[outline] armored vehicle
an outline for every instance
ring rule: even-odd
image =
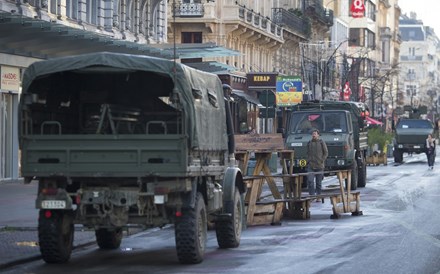
[[[286,148],[294,150],[294,157],[293,168],[294,172],[299,173],[306,172],[307,162],[307,144],[311,137],[311,131],[317,128],[320,132],[321,138],[325,141],[328,148],[329,154],[325,164],[326,171],[330,171],[341,170],[351,170],[351,189],[355,189],[366,185],[366,158],[368,146],[367,141],[368,137],[366,129],[365,115],[367,110],[364,106],[359,103],[354,102],[324,101],[312,101],[302,103],[294,106],[288,111],[285,136],[286,140]]]
[[[237,247],[240,242],[243,214],[242,195],[245,191],[241,171],[235,166],[233,136],[230,113],[225,103],[221,82],[216,75],[199,71],[172,61],[150,57],[102,52],[47,60],[34,63],[24,73],[22,95],[19,108],[21,160],[22,175],[27,182],[38,180],[38,194],[35,205],[39,210],[38,228],[39,244],[43,260],[49,263],[66,262],[70,259],[75,223],[95,231],[98,246],[103,249],[114,249],[120,246],[124,228],[130,225],[137,225],[147,228],[173,224],[175,228],[175,239],[178,258],[181,263],[197,263],[203,260],[209,222],[215,227],[219,248]]]

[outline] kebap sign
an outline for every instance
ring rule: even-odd
[[[302,81],[300,76],[278,76],[276,80],[276,102],[277,106],[291,106],[302,102],[303,97],[302,88]]]
[[[0,74],[1,72],[0,90],[3,92],[8,92],[17,93],[19,92],[20,84],[20,72],[19,68],[7,66],[1,66],[1,69]]]

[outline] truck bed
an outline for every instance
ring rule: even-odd
[[[187,172],[187,141],[184,135],[128,135],[29,135],[23,138],[23,163],[22,176],[57,176],[80,177],[113,177],[170,176],[185,176]]]

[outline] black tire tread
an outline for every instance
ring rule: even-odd
[[[182,210],[182,215],[176,220],[175,227],[175,235],[177,255],[180,263],[187,264],[195,264],[203,261],[204,252],[206,244],[207,234],[207,222],[206,211],[203,197],[201,193],[197,193],[195,203],[195,208],[189,208]],[[203,226],[205,228],[204,235],[204,242],[199,244],[198,233],[198,218],[202,218],[205,223]]]
[[[358,166],[359,173],[358,174],[358,187],[365,187],[367,182],[367,177],[366,162],[364,158]],[[362,166],[359,166],[360,165]]]
[[[114,230],[109,230],[104,228],[100,228],[100,229],[95,230],[95,234],[97,243],[100,248],[103,249],[115,249],[119,248],[122,240],[123,234],[122,228],[117,228]]]
[[[355,160],[351,169],[351,184],[350,189],[352,190],[356,190],[358,185],[358,172],[357,163]],[[345,187],[347,190],[347,185],[348,183],[346,178],[345,183]]]
[[[40,210],[38,224],[38,233],[40,250],[43,260],[47,263],[62,263],[67,262],[70,258],[73,246],[74,228],[72,220],[69,212],[57,211],[52,211],[52,215],[49,219],[44,216],[45,210]],[[65,225],[69,227],[69,229],[66,234],[62,235],[62,231],[63,222],[71,222]]]
[[[237,204],[241,202],[240,194],[238,188],[235,188],[233,208],[229,208],[225,209],[227,213],[232,213],[232,217],[230,219],[217,222],[215,227],[216,229],[216,235],[218,244],[220,248],[233,248],[238,247],[240,243],[241,225],[237,232],[235,225],[236,221],[242,222],[242,218],[241,214],[237,217],[235,213],[238,205],[241,213],[241,206]]]

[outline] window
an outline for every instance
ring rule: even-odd
[[[417,89],[416,85],[407,85],[406,88],[406,92],[407,96],[416,96],[417,94]]]
[[[182,43],[202,43],[202,32],[182,32]]]
[[[77,19],[78,17],[78,0],[66,0],[66,15],[68,18]]]

